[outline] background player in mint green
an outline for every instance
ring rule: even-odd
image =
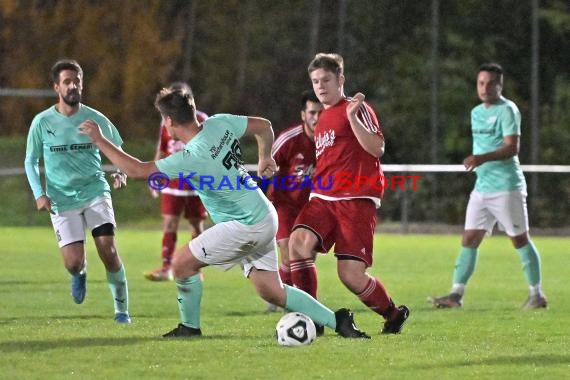
[[[452,288],[450,294],[440,297],[429,297],[429,301],[439,308],[460,307],[466,286],[475,269],[478,255],[478,248],[486,233],[491,233],[496,222],[507,233],[520,257],[524,273],[529,286],[529,297],[523,305],[523,309],[547,308],[547,300],[541,288],[541,264],[539,252],[530,238],[526,200],[526,183],[518,158],[521,129],[521,116],[516,104],[501,95],[503,86],[503,68],[495,63],[483,64],[479,69],[477,79],[477,92],[482,103],[471,111],[471,122],[473,141],[473,153],[462,162],[468,171],[474,170],[477,176],[475,187],[471,194],[467,209],[462,244],[455,266]]]
[[[211,264],[222,269],[228,269],[235,265],[240,265],[246,277],[250,279],[258,294],[266,301],[288,309],[306,314],[316,322],[333,328],[340,336],[352,338],[370,338],[355,327],[352,313],[346,309],[340,309],[335,313],[301,290],[282,284],[279,277],[275,236],[277,225],[277,214],[273,206],[248,175],[241,158],[240,138],[245,135],[253,136],[257,139],[259,160],[258,175],[273,175],[277,168],[271,152],[274,137],[270,122],[263,118],[239,116],[225,114],[215,115],[201,123],[196,120],[195,103],[191,94],[165,88],[157,96],[155,104],[163,119],[163,123],[172,137],[186,144],[184,150],[154,162],[143,162],[123,152],[102,135],[98,126],[94,121],[85,121],[80,127],[112,162],[133,177],[146,179],[160,170],[171,178],[182,176],[190,179],[215,224],[176,252],[173,264],[173,270],[178,292],[178,303],[182,322],[163,337],[186,337],[202,335],[200,320],[200,307],[203,289],[200,274],[200,269]]]
[[[101,166],[101,158],[98,148],[85,136],[79,133],[78,126],[87,119],[97,120],[103,132],[115,145],[120,146],[123,142],[115,126],[101,113],[81,103],[83,84],[83,70],[75,60],[62,60],[55,63],[51,70],[53,87],[58,96],[58,103],[35,116],[30,127],[27,142],[25,164],[26,174],[36,200],[37,209],[49,211],[65,266],[72,276],[71,292],[75,303],[82,304],[86,293],[86,270],[85,227],[90,229],[100,258],[107,271],[107,280],[114,302],[115,320],[120,323],[130,323],[128,312],[128,288],[123,265],[116,249],[114,236],[115,222],[111,200],[110,189]],[[126,175],[117,172],[114,178],[114,188],[126,187]],[[45,192],[42,186],[39,173],[39,159],[43,160],[45,174]]]

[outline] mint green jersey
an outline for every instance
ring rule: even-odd
[[[247,127],[247,117],[227,114],[217,114],[203,122],[201,131],[186,144],[183,150],[165,158],[155,162],[157,168],[171,179],[182,179],[180,183],[187,181],[197,192],[214,223],[229,221],[238,221],[247,225],[252,225],[257,223],[265,217],[273,207],[252,178],[248,174],[242,162],[239,138],[243,136]]]
[[[498,102],[487,108],[482,103],[471,111],[471,122],[473,141],[473,154],[477,155],[492,152],[502,147],[505,136],[521,134],[521,115],[515,103],[501,96]],[[527,188],[524,175],[520,166],[518,155],[503,160],[489,161],[484,163],[475,169],[477,177],[475,189],[480,192],[495,192],[521,190]]]
[[[100,153],[97,147],[88,136],[79,133],[78,128],[81,123],[88,119],[94,120],[100,127],[104,136],[116,145],[121,146],[123,142],[115,126],[101,113],[85,105],[80,104],[79,110],[71,116],[66,116],[58,112],[55,105],[40,113],[33,120],[27,137],[26,164],[37,166],[38,160],[43,159],[46,182],[46,189],[45,194],[53,201],[53,209],[58,212],[80,208],[97,197],[110,197],[110,187],[103,173]],[[28,178],[36,199],[42,194],[37,172],[26,169]]]

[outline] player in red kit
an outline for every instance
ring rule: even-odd
[[[267,194],[277,210],[279,223],[276,238],[280,254],[281,261],[279,272],[282,282],[288,285],[292,285],[290,271],[288,245],[290,234],[296,218],[303,206],[308,201],[311,188],[310,180],[314,171],[316,162],[314,136],[314,130],[323,108],[313,91],[304,91],[301,97],[301,110],[300,114],[302,123],[283,130],[273,144],[272,153],[279,169],[274,178],[277,183],[270,183]],[[271,312],[276,310],[275,305],[269,304],[267,310]]]
[[[367,306],[384,318],[382,334],[399,334],[409,314],[409,309],[403,305],[397,308],[382,283],[366,272],[373,262],[373,242],[376,223],[376,208],[380,206],[384,186],[380,158],[384,152],[385,141],[378,120],[372,107],[364,101],[364,95],[360,93],[351,98],[344,95],[343,86],[345,82],[343,58],[339,55],[318,53],[309,65],[308,72],[316,95],[324,107],[314,132],[317,162],[309,201],[298,215],[289,243],[291,278],[295,287],[299,288],[316,297],[317,293],[317,275],[314,261],[317,252],[328,252],[333,245],[337,263],[337,271],[341,282]],[[346,179],[341,185],[337,179],[341,177]]]
[[[196,192],[185,183],[180,188],[178,179],[171,178],[168,187],[160,191],[161,205],[161,214],[163,219],[162,260],[161,267],[144,273],[145,278],[152,281],[163,281],[172,280],[171,264],[176,246],[178,226],[181,214],[188,220],[190,226],[192,239],[198,236],[204,229],[204,222],[208,216],[207,212]],[[182,142],[171,138],[166,128],[161,124],[159,140],[156,151],[155,160],[164,158],[182,150],[185,146]],[[179,89],[185,92],[192,93],[191,87],[183,82],[174,82],[168,87],[172,89]],[[208,117],[204,112],[196,111],[197,120],[201,123]],[[159,197],[159,192],[151,189],[152,197]]]

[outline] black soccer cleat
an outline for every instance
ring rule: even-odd
[[[354,316],[352,312],[346,308],[342,308],[335,312],[336,324],[336,333],[343,337],[348,338],[353,338],[370,339],[370,336],[364,332],[358,329],[354,321]]]
[[[325,329],[324,325],[322,325],[315,323],[316,336],[319,337],[324,335]]]
[[[404,305],[402,305],[397,308],[398,310],[398,315],[394,319],[386,321],[382,330],[380,334],[399,334],[405,322],[409,318],[410,311],[408,307]]]
[[[167,338],[184,338],[196,336],[201,336],[202,334],[201,330],[189,327],[186,326],[180,323],[177,327],[163,335],[162,336],[162,337]]]

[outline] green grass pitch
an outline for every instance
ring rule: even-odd
[[[336,276],[335,261],[331,254],[317,259],[320,298],[331,308],[349,307],[355,311],[359,327],[373,336],[368,342],[340,339],[330,329],[310,346],[295,348],[278,347],[273,335],[275,325],[282,313],[265,314],[265,305],[237,268],[225,273],[208,267],[205,271],[204,296],[202,303],[202,338],[189,340],[166,340],[159,337],[179,322],[174,283],[152,283],[142,278],[142,272],[158,265],[161,233],[156,230],[119,229],[118,247],[126,267],[130,290],[130,308],[133,324],[126,326],[114,324],[111,297],[106,285],[104,271],[91,242],[88,246],[88,289],[85,304],[75,306],[69,294],[69,276],[63,267],[51,228],[1,228],[2,244],[0,259],[0,377],[4,379],[180,379],[184,378],[201,379],[375,379],[379,378],[422,379],[494,378],[501,379],[544,379],[567,378],[570,373],[570,302],[567,282],[570,277],[569,255],[570,238],[534,237],[542,256],[544,287],[550,303],[549,310],[521,311],[520,307],[527,296],[527,288],[516,252],[504,236],[490,237],[483,242],[477,270],[469,285],[463,310],[435,310],[426,303],[427,295],[438,295],[448,291],[460,237],[453,235],[377,235],[375,245],[375,264],[370,272],[382,279],[397,304],[406,303],[413,312],[400,336],[380,336],[380,317],[368,310],[342,286]]]

